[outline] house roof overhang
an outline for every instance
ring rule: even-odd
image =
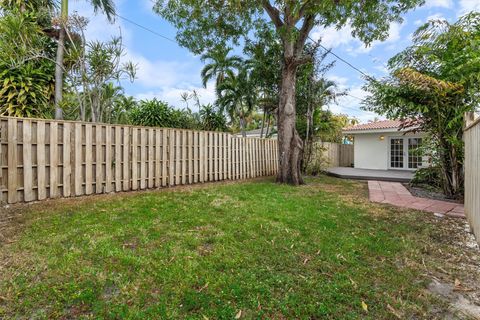
[[[342,133],[345,135],[370,134],[375,133],[396,133],[394,132],[401,133],[405,133],[413,131],[414,131],[419,128],[417,127],[411,127],[407,129],[390,128],[375,129],[355,130],[342,130]]]

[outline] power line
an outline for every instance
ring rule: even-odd
[[[155,35],[172,42],[176,44],[178,43],[175,40],[161,34],[157,32],[142,25],[141,25],[134,21],[119,15],[120,14],[115,14],[115,15],[123,20],[128,22],[138,27]]]
[[[349,96],[357,99],[362,101],[365,99],[357,97],[352,95],[348,93],[345,94]]]
[[[351,63],[341,57],[334,52],[330,49],[328,49],[320,43],[319,42],[319,46],[327,52],[327,53],[332,55],[350,67],[364,76],[368,79],[372,79],[374,78],[367,74],[359,68],[355,66]],[[311,41],[315,42],[317,41],[313,40],[309,35],[308,37]]]
[[[121,19],[138,27],[157,36],[174,43],[177,44],[175,40],[161,34],[132,20],[115,13],[115,15]],[[321,44],[318,45],[327,52],[335,57],[366,77],[367,78],[373,78],[367,74],[360,69],[356,67],[352,64],[339,56],[331,50],[328,49]],[[362,110],[344,106],[341,108],[353,110],[357,112]],[[347,93],[347,95],[356,99],[363,101],[364,99],[357,97]],[[310,40],[315,42],[309,35],[308,37]]]
[[[367,74],[359,68],[355,66],[351,63],[341,57],[330,49],[328,49],[320,43],[318,45],[328,53],[332,55],[350,67],[364,76],[368,79],[372,79],[372,77],[371,76]],[[114,14],[123,20],[128,22],[142,29],[162,38],[177,44],[175,40],[161,34],[132,20],[129,19],[122,16],[118,14]],[[313,40],[309,35],[308,37],[311,41],[315,42],[317,41]]]
[[[320,43],[319,42],[319,46],[327,52],[327,53],[332,55],[350,67],[364,76],[368,79],[374,78],[367,74],[359,68],[355,66],[351,63],[341,57],[330,49],[328,49]],[[142,29],[162,38],[177,44],[175,40],[161,34],[132,20],[131,20],[120,15],[115,13],[115,15],[122,19],[123,20],[128,22]],[[308,37],[311,41],[315,42],[317,41],[313,40],[309,35]]]

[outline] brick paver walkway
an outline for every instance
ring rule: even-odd
[[[409,208],[424,211],[443,214],[455,217],[465,217],[463,205],[455,203],[418,197],[414,196],[400,183],[396,182],[374,181],[368,181],[369,195],[369,199],[373,202],[385,203],[401,207]]]

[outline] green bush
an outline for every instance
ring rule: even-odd
[[[442,180],[441,171],[440,167],[427,167],[419,169],[415,172],[414,176],[410,183],[413,186],[419,186],[427,189],[434,190],[442,190]]]
[[[323,172],[327,168],[329,164],[328,157],[324,154],[327,149],[320,143],[313,143],[312,148],[312,152],[305,166],[305,174],[315,176]]]
[[[196,129],[198,122],[192,113],[188,111],[175,109],[169,106],[166,102],[160,101],[156,99],[150,100],[141,100],[130,112],[129,117],[131,124],[143,126],[149,126],[162,127],[175,128]]]

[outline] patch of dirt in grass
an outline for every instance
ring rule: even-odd
[[[24,205],[12,207],[7,205],[0,208],[0,246],[11,243],[15,242],[15,236],[25,223],[26,220],[25,215],[28,209],[27,205]]]
[[[211,243],[205,243],[197,247],[197,251],[199,255],[203,256],[207,256],[211,254],[212,253],[214,249],[214,245]]]
[[[234,202],[233,198],[227,195],[222,195],[221,197],[217,197],[210,202],[211,206],[218,208],[226,206],[227,204],[230,205],[234,203]]]
[[[368,190],[366,182],[356,181],[348,181],[348,184],[333,184],[320,178],[314,184],[306,186],[307,192],[324,192],[335,193],[345,204],[359,206],[367,209],[369,215],[379,219],[386,219],[393,224],[407,223],[413,227],[417,226],[420,228],[424,226],[430,227],[431,231],[426,239],[418,235],[417,241],[421,240],[419,254],[409,257],[404,257],[402,264],[406,264],[421,271],[423,279],[429,284],[426,291],[442,301],[445,308],[431,311],[440,319],[480,319],[480,251],[477,243],[465,219],[442,217],[437,217],[432,214],[404,208],[399,208],[388,205],[371,203],[368,199]]]
[[[89,307],[84,304],[80,304],[82,305],[75,305],[70,307],[66,310],[66,314],[60,318],[62,320],[66,320],[77,319],[88,316],[91,316]]]

